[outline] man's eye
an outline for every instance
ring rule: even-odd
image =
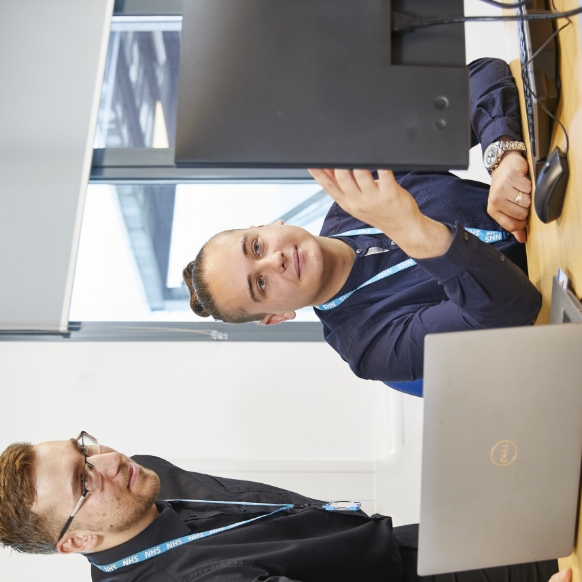
[[[260,253],[260,245],[258,241],[255,241],[253,244],[253,251],[258,257]]]
[[[265,289],[265,282],[263,277],[259,277],[258,282],[257,284],[261,291],[264,291]]]
[[[88,486],[89,482],[85,474],[81,474],[80,479],[80,488],[82,495],[88,488]]]

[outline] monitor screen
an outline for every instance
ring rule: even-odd
[[[467,168],[470,144],[469,83],[465,66],[464,24],[452,24],[413,31],[402,35],[391,33],[391,19],[396,11],[431,18],[463,15],[463,0],[184,0],[180,63],[175,161],[178,166],[240,168],[286,168],[331,167],[442,170]]]

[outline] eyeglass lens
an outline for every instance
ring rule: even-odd
[[[88,492],[95,492],[101,489],[101,476],[98,470],[96,470],[89,460],[86,460],[83,470],[83,477],[85,490]],[[80,450],[83,452],[87,459],[94,455],[100,454],[100,446],[96,440],[86,433],[82,433],[79,439]]]

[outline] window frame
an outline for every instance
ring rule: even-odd
[[[315,342],[324,341],[322,325],[318,322],[287,322],[277,325],[263,326],[257,323],[237,324],[229,324],[212,320],[207,323],[191,322],[69,322],[68,332],[33,330],[0,330],[0,341],[121,341],[175,341],[284,342]]]

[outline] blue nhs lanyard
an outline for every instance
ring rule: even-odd
[[[410,258],[382,271],[362,284],[354,290],[350,291],[335,299],[315,307],[320,310],[325,311],[331,310],[339,306],[355,292],[369,285],[399,272],[407,269],[417,264],[413,259]],[[482,241],[489,244],[507,239],[507,232],[503,231],[492,231],[475,228],[463,227],[467,231],[478,237]],[[370,227],[369,228],[357,229],[344,232],[333,236],[333,237],[363,235],[382,234],[382,231],[376,228]]]
[[[297,506],[293,504],[283,504],[248,502],[240,502],[182,499],[170,499],[165,501],[172,503],[184,502],[189,503],[197,503],[231,505],[277,507],[273,512],[229,525],[197,533],[191,534],[162,543],[107,565],[96,564],[89,560],[92,565],[104,572],[112,572],[127,566],[143,562],[160,555],[168,551],[199,539],[215,535],[270,516],[282,511],[293,509]],[[329,502],[316,508],[328,511],[348,510],[353,511],[358,511],[361,504],[357,502]]]

